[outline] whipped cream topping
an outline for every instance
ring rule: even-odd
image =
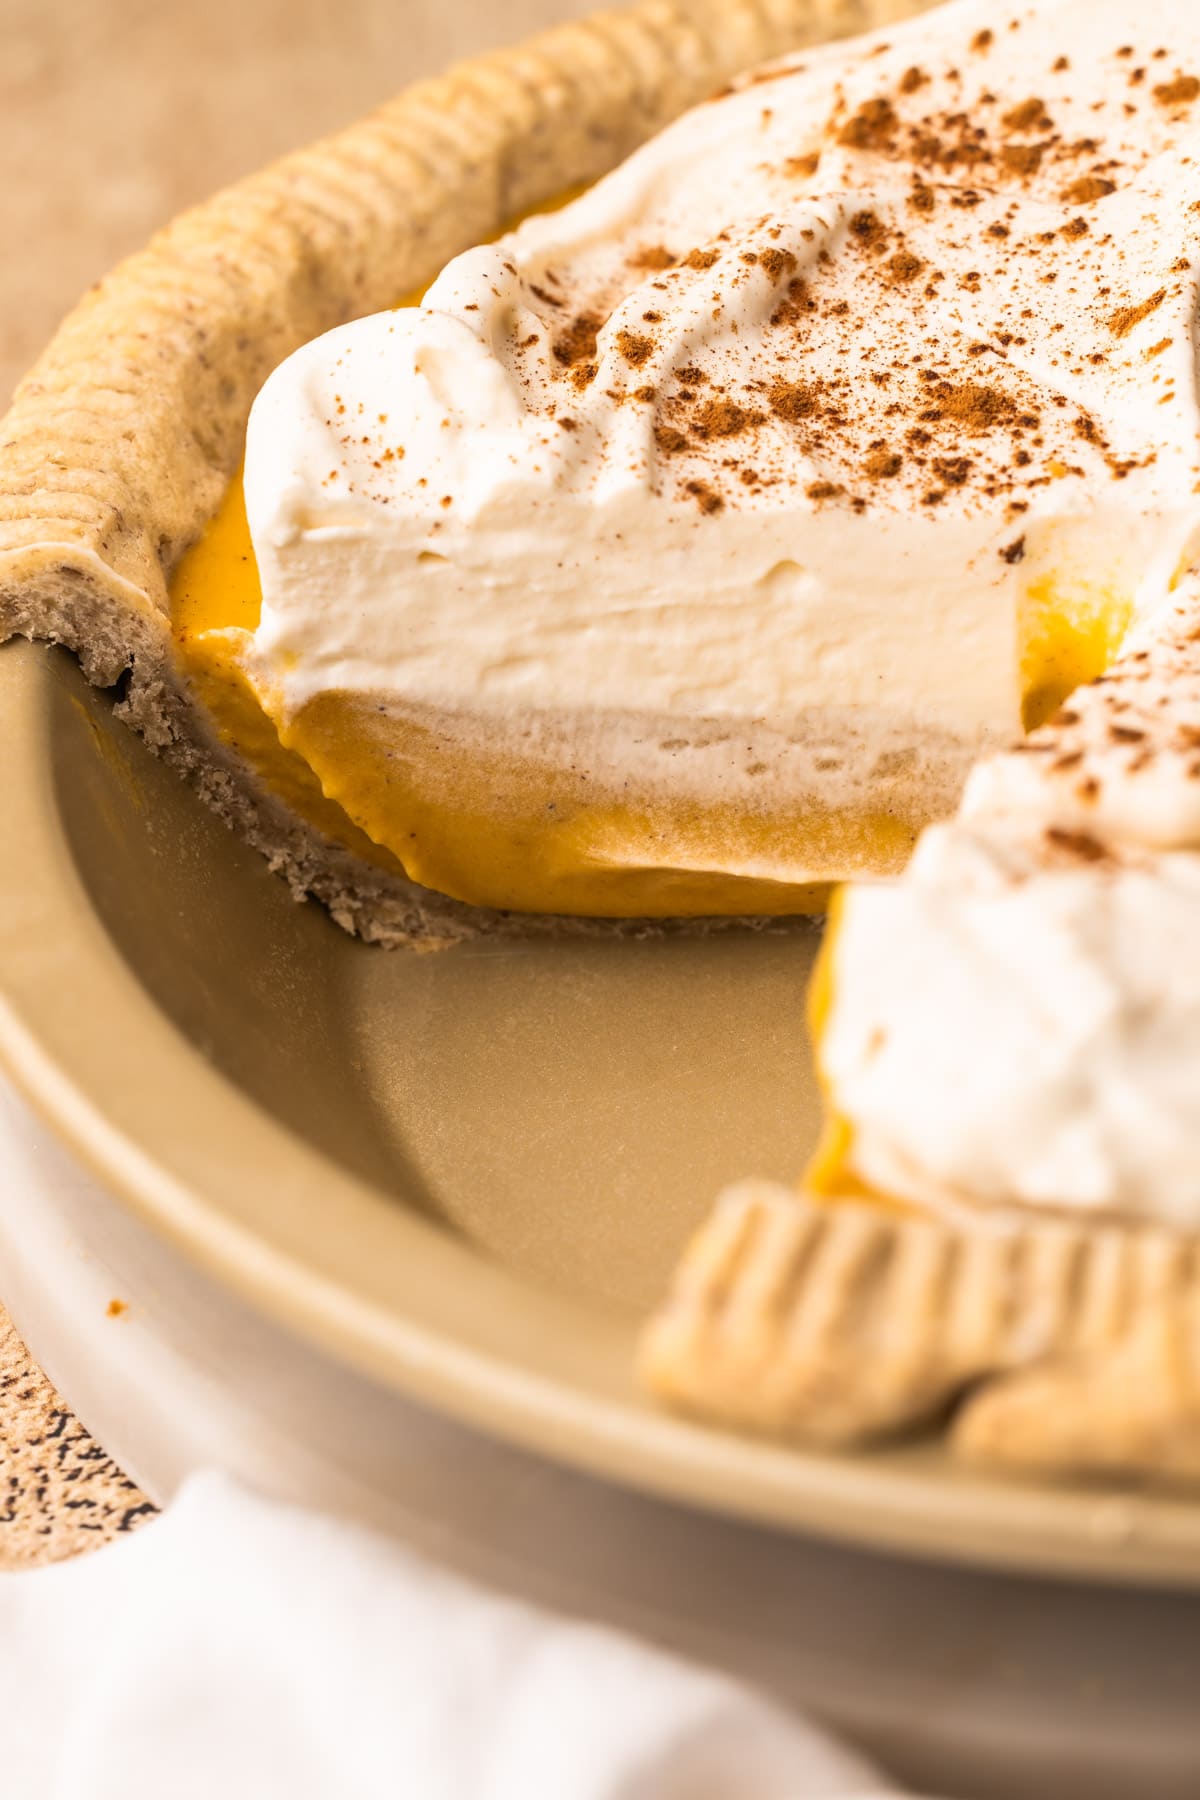
[[[833,951],[834,1006],[821,1046],[823,1069],[839,1112],[852,1123],[855,1172],[884,1192],[952,1213],[971,1201],[1003,1210],[1020,1205],[1152,1219],[1193,1233],[1200,1225],[1200,962],[1195,952],[1200,918],[1200,857],[1184,852],[1151,856],[1100,850],[1062,836],[1030,841],[956,824],[930,830],[899,885],[848,890]]]
[[[307,346],[275,372],[254,406],[247,444],[246,501],[264,592],[249,668],[285,717],[330,688],[381,696],[483,719],[608,718],[614,764],[649,782],[662,771],[662,746],[735,720],[751,767],[833,804],[866,799],[904,744],[926,746],[916,776],[944,812],[975,753],[1020,726],[1023,676],[1018,618],[1031,590],[1072,598],[1103,593],[1146,618],[1164,604],[1200,517],[1193,321],[1200,232],[1200,14],[1188,0],[1062,0],[1007,8],[964,0],[888,33],[806,54],[759,73],[675,124],[579,200],[451,263],[420,306],[356,322]],[[674,722],[665,740],[642,721]]]
[[[1200,1230],[1200,662],[1200,572],[1187,570],[1161,613],[1135,630],[1110,674],[1080,690],[1050,725],[973,770],[957,823],[927,831],[902,881],[894,886],[847,891],[832,955],[832,1006],[819,1053],[833,1104],[850,1126],[853,1169],[881,1189],[939,1209],[1022,1204],[1153,1219],[1189,1232]]]

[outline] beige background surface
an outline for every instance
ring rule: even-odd
[[[0,0],[0,228],[5,249],[0,261],[0,405],[60,318],[87,285],[177,211],[306,139],[334,130],[455,57],[524,35],[556,20],[594,10],[593,0]]]
[[[407,83],[456,58],[592,9],[595,0],[0,0],[0,392],[0,406],[80,292],[174,213],[297,144],[348,123]],[[54,1560],[93,1546],[141,1522],[151,1510],[51,1389],[0,1312],[0,1567]]]

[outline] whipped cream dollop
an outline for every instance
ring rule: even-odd
[[[934,816],[950,809],[974,755],[1017,730],[1039,647],[1038,611],[1111,609],[1114,631],[1163,607],[1200,520],[1194,321],[1200,229],[1200,11],[1188,0],[1045,0],[1036,6],[962,0],[895,30],[802,55],[758,73],[676,123],[580,199],[452,262],[419,305],[355,322],[304,347],[269,378],[251,416],[244,484],[264,603],[246,666],[284,718],[331,689],[506,726],[587,715],[599,759],[650,787],[680,746],[695,745],[714,784],[732,779],[719,727],[731,725],[754,779],[830,805],[867,804],[902,767]]]
[[[927,832],[900,883],[846,891],[830,951],[828,1012],[819,1053],[832,1104],[848,1126],[849,1166],[869,1184],[932,1208],[1037,1206],[1155,1220],[1192,1233],[1200,1229],[1200,746],[1200,572],[1188,570],[1162,611],[1132,634],[1111,673],[1078,692],[1050,725],[974,769],[956,822]]]
[[[834,1005],[821,1044],[822,1068],[839,1112],[851,1123],[854,1171],[878,1190],[939,1210],[1025,1206],[1157,1220],[1190,1232],[1200,1227],[1200,961],[1195,952],[1200,915],[1200,858],[1193,853],[1100,852],[1091,840],[1021,838],[954,823],[927,832],[902,883],[847,891],[831,958]]]

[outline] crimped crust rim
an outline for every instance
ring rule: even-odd
[[[1161,1227],[1010,1214],[969,1228],[854,1201],[819,1201],[773,1182],[747,1181],[725,1191],[683,1257],[668,1297],[643,1333],[639,1371],[650,1392],[673,1409],[735,1429],[834,1449],[869,1446],[920,1430],[946,1429],[951,1453],[973,1464],[1040,1474],[1101,1475],[1200,1483],[1200,1242]]]

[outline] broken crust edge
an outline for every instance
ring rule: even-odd
[[[742,69],[815,40],[862,29],[920,10],[927,0],[642,0],[631,8],[572,23],[419,84],[348,130],[289,156],[180,217],[95,287],[65,321],[0,422],[0,642],[17,635],[66,645],[95,685],[126,684],[120,715],[188,778],[217,813],[285,875],[295,894],[319,897],[344,927],[383,945],[444,942],[492,931],[648,932],[663,924],[522,917],[456,902],[363,861],[293,814],[265,788],[238,753],[220,742],[174,662],[168,612],[169,572],[212,517],[239,461],[250,404],[269,371],[304,342],[428,283],[454,254],[496,233],[510,219],[604,173],[645,139]],[[686,921],[692,931],[746,922]]]
[[[643,1333],[639,1374],[658,1401],[704,1422],[826,1449],[860,1448],[921,1430],[944,1429],[952,1453],[966,1462],[1045,1475],[1097,1475],[1200,1482],[1200,1243],[1165,1230],[1065,1219],[1015,1218],[967,1230],[854,1202],[816,1202],[782,1185],[751,1181],[727,1190],[682,1259],[670,1295]]]

